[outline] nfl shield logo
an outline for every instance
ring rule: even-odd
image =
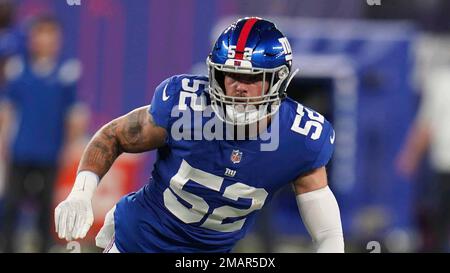
[[[239,163],[241,161],[242,155],[243,153],[238,150],[233,150],[231,156],[231,161],[235,164]]]

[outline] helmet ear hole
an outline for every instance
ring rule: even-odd
[[[286,79],[289,75],[289,69],[287,68],[283,68],[276,74],[277,78],[278,79],[282,79],[280,78]]]

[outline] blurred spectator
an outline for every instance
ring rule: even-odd
[[[0,73],[0,86],[3,87],[5,79],[4,69],[7,59],[13,55],[17,54],[23,51],[23,38],[19,31],[13,26],[15,12],[15,8],[11,0],[0,0]]]
[[[33,207],[37,209],[39,240],[39,252],[47,252],[51,245],[52,236],[50,234],[54,182],[59,165],[59,161],[66,147],[84,135],[87,122],[86,109],[81,104],[76,102],[76,83],[80,75],[80,63],[75,60],[62,60],[59,55],[62,44],[62,29],[58,20],[50,16],[40,16],[33,21],[28,30],[27,42],[28,52],[27,57],[16,56],[9,59],[5,67],[6,81],[5,96],[0,107],[0,115],[3,121],[0,134],[0,142],[4,148],[3,155],[9,159],[8,177],[5,192],[5,207],[2,234],[5,252],[15,252],[17,243],[15,239],[17,222],[23,201],[31,200],[35,202]]]
[[[412,176],[417,170],[428,149],[429,150],[430,160],[430,165],[434,173],[435,181],[437,187],[434,191],[436,206],[432,224],[434,237],[432,243],[430,251],[437,252],[448,252],[450,249],[450,181],[450,126],[450,83],[450,66],[442,66],[428,72],[425,81],[420,109],[415,121],[409,133],[405,147],[401,152],[398,159],[398,168],[400,172],[407,176]]]
[[[15,6],[12,0],[0,0],[0,100],[4,96],[5,74],[4,70],[7,59],[12,56],[23,52],[24,45],[23,36],[14,25],[15,13]],[[6,164],[4,158],[4,141],[1,141],[3,139],[0,135],[0,225],[2,220],[3,196],[4,184],[5,186]],[[0,114],[0,132],[2,131],[1,127],[8,121],[2,120],[2,116]]]

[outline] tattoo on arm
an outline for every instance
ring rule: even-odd
[[[99,130],[92,139],[86,148],[79,165],[78,171],[85,170],[90,170],[98,174],[100,178],[104,176],[110,168],[119,155],[124,152],[137,153],[148,151],[163,146],[165,142],[166,134],[166,130],[160,127],[157,127],[148,111],[148,106],[136,109],[126,115],[112,121]]]

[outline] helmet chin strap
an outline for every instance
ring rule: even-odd
[[[294,77],[299,71],[299,68],[296,68],[291,74],[287,80],[285,87],[285,91],[284,89],[285,92],[291,81]]]
[[[280,94],[284,94],[291,81],[294,77],[299,71],[299,69],[298,68],[293,71],[293,72],[289,74],[288,78],[286,79],[286,83],[284,86],[284,90],[279,90]],[[281,83],[282,85],[283,80],[279,80],[278,82],[271,87],[270,92],[271,93],[273,93],[280,88]]]

